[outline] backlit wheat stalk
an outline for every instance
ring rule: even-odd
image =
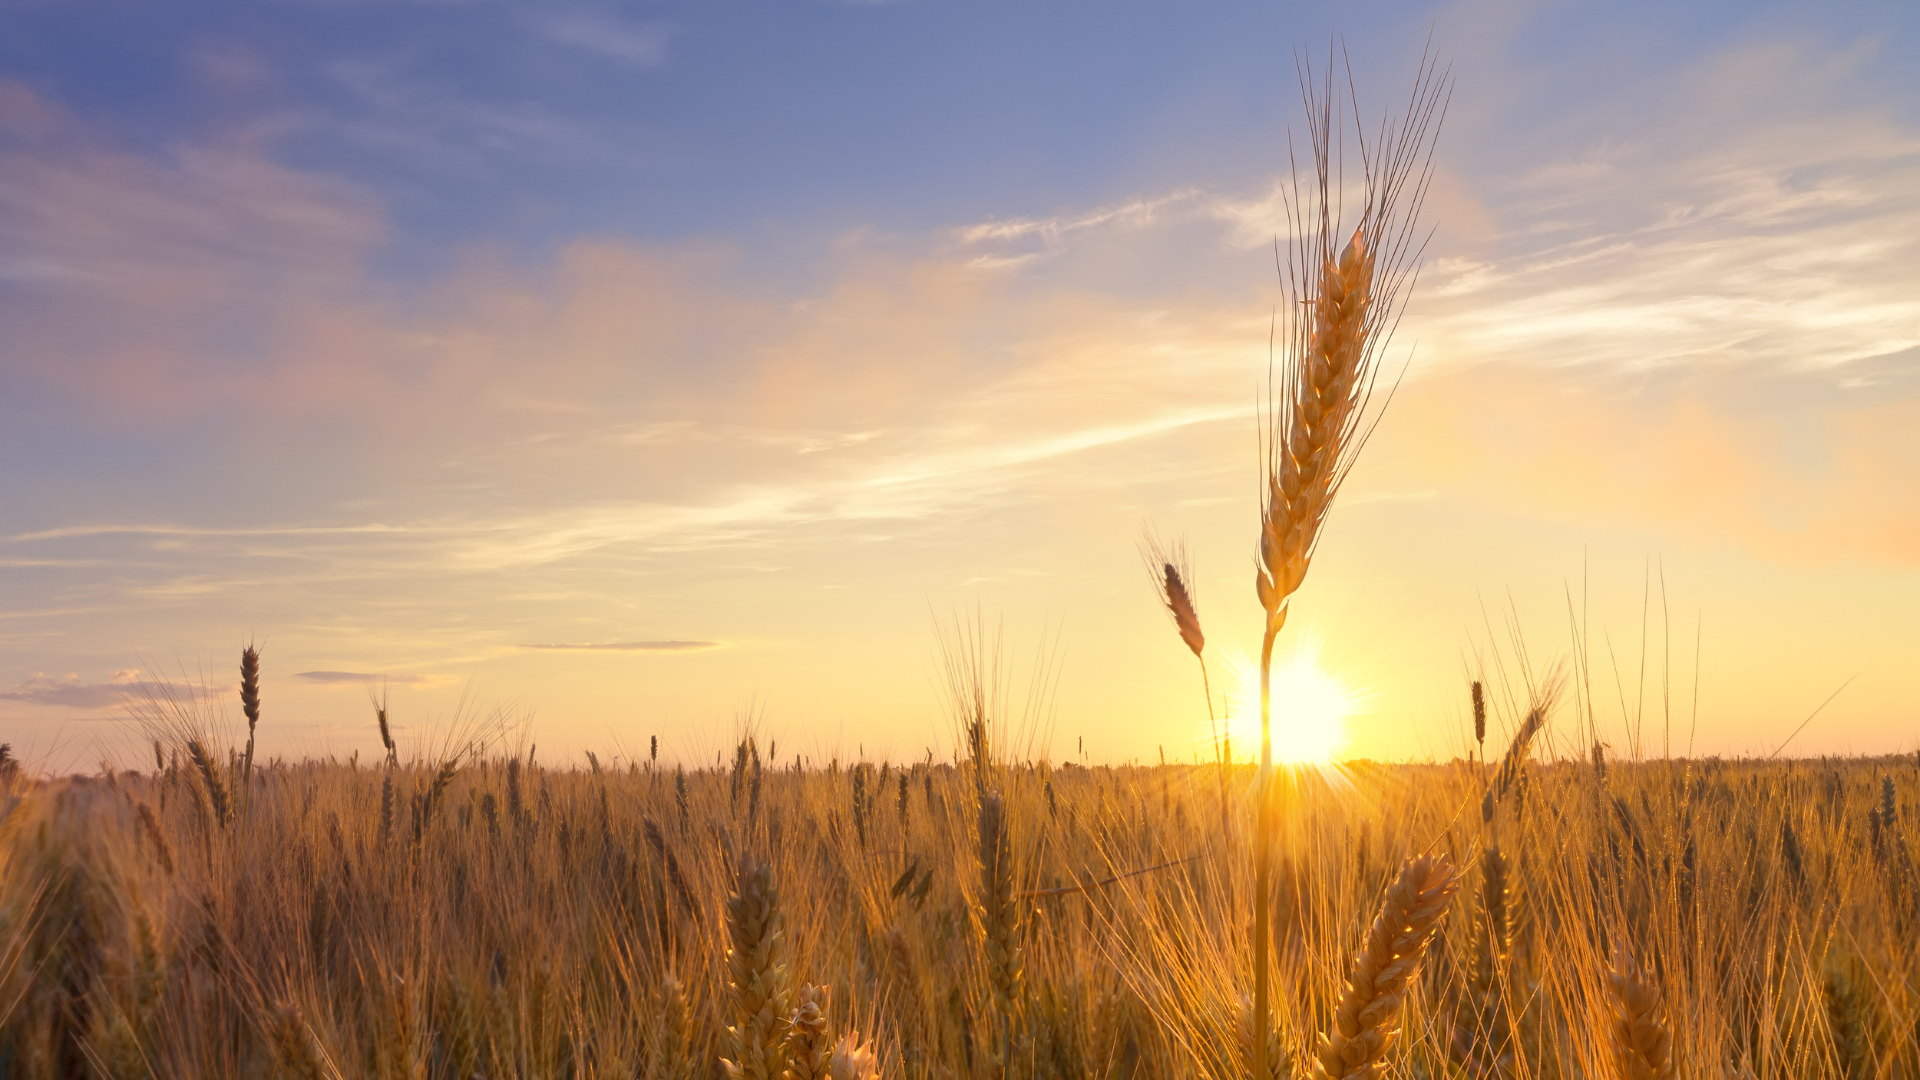
[[[1305,579],[1330,507],[1366,439],[1378,358],[1396,321],[1420,251],[1415,222],[1431,175],[1431,155],[1445,96],[1446,78],[1423,64],[1406,112],[1396,127],[1385,123],[1372,136],[1356,127],[1362,181],[1357,216],[1344,217],[1341,156],[1347,117],[1336,106],[1331,67],[1320,85],[1303,65],[1301,80],[1312,156],[1311,177],[1304,185],[1296,174],[1287,202],[1290,232],[1283,276],[1287,303],[1276,330],[1281,349],[1263,446],[1264,477],[1255,587],[1265,618],[1261,652],[1261,780],[1256,808],[1253,1023],[1262,1032],[1269,1026],[1269,914],[1272,807],[1271,675],[1273,648],[1286,620],[1291,599]],[[1255,1038],[1255,1075],[1266,1075],[1266,1039]]]
[[[240,695],[244,714],[248,724],[248,735],[241,778],[243,789],[249,789],[253,768],[255,741],[255,730],[260,717],[260,654],[254,646],[250,645],[243,650],[240,668],[241,672]]]

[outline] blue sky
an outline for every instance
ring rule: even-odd
[[[462,692],[532,713],[553,748],[721,728],[754,700],[776,721],[902,752],[946,737],[928,678],[932,612],[983,608],[1064,643],[1054,745],[1100,716],[1114,757],[1147,756],[1192,695],[1132,564],[1140,524],[1190,534],[1209,593],[1244,606],[1248,406],[1264,357],[1280,179],[1299,112],[1296,64],[1342,41],[1367,115],[1400,103],[1427,49],[1455,79],[1428,215],[1436,230],[1403,337],[1415,363],[1317,572],[1322,650],[1366,687],[1353,752],[1448,752],[1463,657],[1486,654],[1485,596],[1514,593],[1536,639],[1564,634],[1564,583],[1594,573],[1632,636],[1650,558],[1703,621],[1722,686],[1707,727],[1728,752],[1764,747],[1849,674],[1866,671],[1808,747],[1911,750],[1920,605],[1920,373],[1920,15],[1908,4],[876,4],[0,4],[0,632],[0,739],[87,758],[121,689],[267,639],[288,752],[366,743],[355,684],[299,671],[384,675],[442,716]],[[710,650],[531,650],[523,645],[712,640]],[[1758,614],[1789,603],[1807,638],[1765,639]]]
[[[473,243],[504,243],[533,255],[580,234],[665,240],[722,237],[812,245],[846,228],[919,231],[989,217],[1040,215],[1195,183],[1233,187],[1254,183],[1284,164],[1281,129],[1296,113],[1295,55],[1322,59],[1335,33],[1347,44],[1363,85],[1386,87],[1408,69],[1429,36],[1463,79],[1446,154],[1496,176],[1547,150],[1629,136],[1615,126],[1623,111],[1658,106],[1675,76],[1730,46],[1791,39],[1822,55],[1863,50],[1838,95],[1878,100],[1911,116],[1916,86],[1909,50],[1916,21],[1910,5],[1592,4],[963,4],[887,3],[524,5],[482,3],[38,4],[8,4],[0,65],[122,146],[158,155],[183,142],[257,139],[279,162],[346,181],[379,199],[392,232],[386,256],[402,265]]]

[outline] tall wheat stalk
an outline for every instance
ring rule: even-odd
[[[241,779],[243,794],[249,791],[254,758],[255,732],[260,715],[260,659],[258,650],[252,644],[243,650],[240,669],[241,673],[240,695],[244,712],[248,725],[248,736]]]
[[[1183,643],[1195,657],[1200,666],[1220,784],[1220,802],[1223,842],[1231,844],[1230,805],[1228,797],[1227,764],[1221,757],[1220,731],[1210,688],[1210,677],[1205,655],[1205,642],[1193,593],[1193,576],[1183,542],[1164,545],[1150,533],[1143,543],[1143,555],[1161,601],[1168,612]]]
[[[1415,223],[1431,174],[1431,157],[1448,81],[1423,60],[1407,110],[1397,125],[1384,124],[1372,138],[1356,125],[1362,176],[1359,213],[1349,231],[1343,205],[1345,111],[1336,112],[1331,67],[1319,85],[1306,65],[1300,70],[1313,161],[1311,179],[1303,185],[1297,173],[1286,199],[1290,228],[1282,279],[1287,301],[1284,315],[1276,319],[1278,387],[1270,387],[1263,444],[1264,478],[1256,593],[1265,614],[1260,663],[1261,745],[1255,836],[1254,1002],[1254,1075],[1267,1076],[1265,1032],[1271,1023],[1269,983],[1272,807],[1271,670],[1274,645],[1288,614],[1290,600],[1305,579],[1331,504],[1371,430],[1369,415],[1379,353],[1390,336],[1420,253]]]

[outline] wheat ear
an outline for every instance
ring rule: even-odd
[[[416,845],[421,843],[434,811],[442,802],[458,770],[457,760],[448,760],[442,764],[436,772],[420,805],[420,811],[416,823],[414,841]]]
[[[832,1080],[881,1080],[877,1057],[870,1045],[862,1042],[858,1031],[853,1031],[844,1036],[835,1044],[829,1064],[829,1075]]]
[[[888,929],[885,936],[888,970],[897,990],[910,1001],[917,996],[917,985],[911,947],[903,927],[896,925]]]
[[[215,762],[201,741],[197,738],[188,740],[187,745],[190,760],[202,779],[217,822],[223,829],[231,822],[232,806],[227,786],[221,775],[222,767]]]
[[[660,990],[661,1012],[659,1029],[663,1044],[660,1055],[665,1061],[660,1067],[667,1078],[689,1077],[698,1072],[704,1074],[706,1070],[696,1070],[691,1060],[694,1035],[693,1010],[682,983],[670,973],[663,978]]]
[[[397,748],[392,735],[389,719],[386,694],[383,690],[381,697],[374,702],[378,727],[382,743],[390,763],[397,763]]]
[[[1013,886],[1011,846],[1006,827],[1004,801],[999,793],[990,793],[982,800],[980,809],[981,919],[986,942],[989,976],[996,1002],[1004,1014],[1010,1019],[1019,993],[1023,964],[1016,895]]]
[[[1366,346],[1374,262],[1365,232],[1357,228],[1337,258],[1323,257],[1307,340],[1288,374],[1288,399],[1270,455],[1255,591],[1267,615],[1267,637],[1274,637],[1284,625],[1288,600],[1304,581],[1319,532],[1350,457],[1357,416],[1371,385],[1372,371]]]
[[[1278,1028],[1270,1025],[1266,1032],[1265,1073],[1253,1071],[1255,1058],[1254,1027],[1251,1001],[1243,996],[1236,1016],[1235,1035],[1248,1074],[1258,1080],[1290,1080],[1293,1074],[1292,1063]]]
[[[1211,730],[1215,739],[1215,750],[1218,755],[1219,727],[1210,688],[1210,677],[1204,653],[1205,642],[1192,589],[1192,574],[1184,543],[1164,545],[1150,532],[1143,543],[1143,553],[1160,599],[1173,620],[1182,641],[1194,655],[1200,667]],[[1230,838],[1230,825],[1225,766],[1220,764],[1221,790],[1222,838]]]
[[[1493,801],[1504,799],[1518,778],[1522,767],[1529,756],[1532,741],[1543,727],[1552,704],[1552,690],[1543,691],[1541,698],[1532,706],[1505,753],[1497,770],[1491,797]]]
[[[786,1067],[781,1026],[787,1022],[792,1010],[786,985],[786,969],[780,961],[783,950],[783,921],[770,866],[744,855],[738,866],[735,891],[726,904],[730,943],[727,960],[733,995],[733,1023],[726,1032],[732,1059],[722,1059],[721,1066],[730,1080],[776,1080]]]
[[[335,1074],[328,1066],[326,1059],[300,1009],[296,1004],[288,1002],[281,1005],[274,1019],[272,1032],[275,1052],[281,1070],[280,1075],[300,1080],[325,1080]]]
[[[1192,591],[1192,575],[1184,543],[1163,544],[1151,532],[1142,541],[1142,553],[1160,599],[1173,620],[1181,640],[1196,657],[1203,657],[1205,644]]]
[[[1486,732],[1486,707],[1483,684],[1476,680],[1471,683],[1470,694],[1475,740],[1484,761],[1484,744]]]
[[[1489,976],[1494,965],[1506,958],[1511,942],[1509,910],[1510,887],[1507,862],[1498,845],[1493,843],[1484,850],[1481,861],[1483,910],[1486,918],[1486,945]]]
[[[1644,975],[1631,952],[1624,943],[1616,944],[1608,980],[1615,1011],[1613,1039],[1621,1080],[1671,1080],[1675,1075],[1671,1046],[1671,1033],[1665,1016],[1658,984]]]
[[[788,1064],[784,1075],[787,1080],[828,1080],[834,1043],[828,1014],[830,987],[823,985],[809,985],[798,991],[796,1007],[789,1020],[786,1038]]]
[[[1871,1032],[1872,1022],[1868,1004],[1847,971],[1831,961],[1825,974],[1823,990],[1832,1041],[1841,1065],[1843,1080],[1861,1080],[1872,1075],[1873,1055]]]
[[[136,803],[138,818],[144,831],[154,846],[156,858],[166,873],[173,874],[174,866],[171,850],[161,829],[154,810],[144,801]]]
[[[254,756],[255,731],[260,715],[260,659],[258,649],[250,645],[243,650],[240,668],[241,674],[240,695],[244,714],[248,722],[248,740],[244,757],[242,776],[242,789],[249,789]]]
[[[1384,1056],[1396,1037],[1400,1004],[1460,880],[1451,863],[1429,855],[1409,860],[1387,893],[1362,947],[1355,955],[1347,983],[1333,1017],[1333,1031],[1322,1035],[1314,1066],[1315,1080],[1371,1080],[1384,1070]]]

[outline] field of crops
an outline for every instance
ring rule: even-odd
[[[983,736],[947,762],[778,764],[775,746],[743,741],[732,765],[690,771],[642,762],[553,770],[525,756],[247,765],[242,754],[198,737],[156,747],[157,769],[35,783],[11,774],[0,831],[0,1074],[9,1077],[1061,1077],[1241,1077],[1249,1075],[1254,768],[1218,763],[1093,769],[1004,760]],[[1487,762],[1281,770],[1274,786],[1272,1075],[1893,1077],[1920,1075],[1920,918],[1911,848],[1920,765],[1914,758],[1776,762],[1540,760],[1521,739]]]

